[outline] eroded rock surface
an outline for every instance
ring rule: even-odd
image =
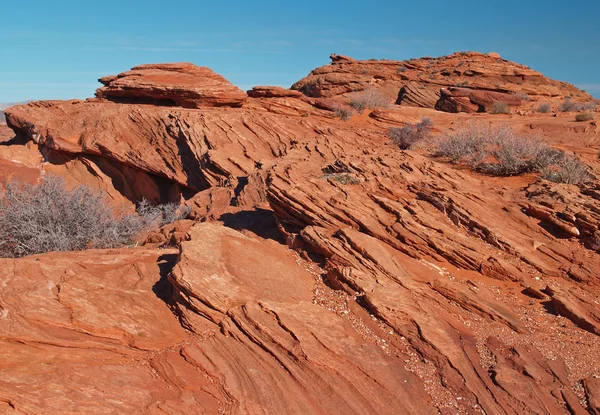
[[[427,108],[436,108],[442,111],[455,112],[474,112],[472,108],[487,108],[495,102],[504,102],[510,105],[520,105],[523,98],[536,101],[541,100],[548,101],[570,97],[582,101],[593,101],[592,96],[567,83],[550,79],[526,66],[503,59],[497,54],[484,54],[473,52],[461,52],[433,59],[429,57],[403,61],[381,60],[356,60],[348,57],[331,55],[331,64],[315,69],[306,77],[295,83],[292,88],[312,97],[345,99],[367,89],[376,89],[384,95],[398,96],[397,104]],[[466,88],[473,97],[471,107],[458,95],[444,95],[443,89],[452,88]]]
[[[432,118],[432,136],[455,130],[475,121],[496,126],[500,121],[523,133],[533,131],[552,146],[575,152],[599,176],[596,122],[576,123],[572,114],[515,114],[498,117],[474,113],[498,100],[524,93],[547,100],[581,92],[494,55],[456,54],[446,58],[405,61],[359,61],[335,55],[331,66],[317,69],[295,87],[305,93],[319,85],[318,98],[277,87],[255,87],[242,106],[166,102],[163,94],[188,88],[181,69],[152,65],[121,78],[128,83],[159,70],[173,86],[123,104],[119,98],[36,102],[7,109],[7,121],[17,138],[0,148],[1,179],[19,178],[34,182],[47,173],[64,176],[70,184],[84,183],[107,192],[114,201],[183,201],[191,207],[190,217],[148,236],[146,248],[46,254],[15,260],[0,259],[0,410],[10,413],[285,414],[581,414],[598,412],[600,365],[599,316],[600,185],[596,177],[581,186],[550,183],[534,173],[515,177],[489,177],[432,157],[426,147],[402,152],[387,139],[386,130]],[[331,111],[357,89],[375,86],[394,99],[406,84],[401,104],[372,110],[342,122]],[[418,73],[434,67],[452,83],[440,82]],[[443,113],[432,108],[443,100],[448,107]],[[435,92],[452,85],[451,96]],[[442,65],[460,72],[444,75]],[[176,245],[176,250],[149,246]]]
[[[199,67],[190,63],[168,63],[166,64],[150,64],[137,66],[126,72],[113,76],[104,77],[98,80],[105,86],[98,89],[96,93],[97,97],[119,102],[140,103],[148,103],[168,106],[173,105],[188,108],[211,107],[238,107],[242,106],[247,96],[244,92],[207,67]]]

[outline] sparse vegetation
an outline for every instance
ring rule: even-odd
[[[432,127],[434,123],[428,118],[424,118],[418,123],[405,125],[407,126],[388,128],[387,135],[391,141],[401,149],[405,150],[412,148],[415,144],[428,138]]]
[[[596,104],[588,102],[589,103],[584,103],[572,101],[570,97],[567,97],[562,103],[560,107],[560,111],[563,112],[587,111],[592,111],[596,108]]]
[[[591,112],[581,112],[576,115],[575,119],[580,122],[587,121],[594,119],[594,114]]]
[[[523,92],[519,92],[516,94],[522,101],[529,102],[531,101],[531,97],[527,94]],[[523,84],[521,83],[523,82],[519,83],[517,84]]]
[[[341,184],[346,185],[355,185],[360,183],[360,180],[352,175],[348,173],[327,173],[322,177],[329,180],[333,180]]]
[[[364,110],[374,108],[381,107],[385,107],[388,105],[388,101],[385,97],[381,92],[374,88],[369,88],[357,94],[350,99],[349,105],[355,109],[358,113],[362,113]]]
[[[335,104],[333,110],[334,111],[334,115],[344,121],[346,121],[350,119],[354,114],[354,110],[351,108],[345,105],[339,104]]]
[[[448,135],[438,140],[437,149],[433,156],[448,158],[452,163],[465,163],[475,170],[499,176],[508,176],[531,172],[540,172],[543,178],[560,183],[578,184],[590,178],[588,168],[576,158],[568,155],[561,151],[554,149],[537,139],[524,137],[517,135],[507,126],[497,127],[483,126],[474,124],[453,134]]]
[[[189,207],[183,207],[178,204],[172,203],[168,203],[156,205],[152,205],[148,200],[144,199],[138,203],[137,209],[137,213],[141,220],[144,229],[150,229],[163,226],[185,218],[189,215],[191,208]]]
[[[537,111],[540,113],[549,113],[551,110],[551,105],[548,103],[542,103],[538,106]]]
[[[490,110],[491,115],[492,114],[509,114],[511,113],[510,106],[507,104],[503,102],[494,102]]]
[[[397,73],[403,73],[407,71],[407,68],[405,66],[401,66],[397,69]]]
[[[140,233],[187,216],[190,211],[181,209],[176,205],[151,206],[146,200],[141,203],[138,214],[128,212],[123,208],[112,207],[103,194],[95,192],[83,185],[68,190],[63,179],[51,176],[34,185],[12,182],[6,184],[0,196],[0,257],[17,257],[53,251],[73,251],[94,248],[110,248],[132,244]]]
[[[558,183],[573,184],[579,184],[589,180],[591,176],[587,167],[580,160],[573,156],[568,156],[561,152],[562,156],[553,164],[546,166],[540,170],[541,176],[547,180]]]

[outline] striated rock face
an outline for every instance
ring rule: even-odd
[[[397,98],[396,104],[427,108],[434,108],[440,97],[440,93],[438,88],[433,89],[429,89],[424,85],[417,82],[411,82],[409,81],[401,88]]]
[[[377,60],[355,60],[351,58],[335,55],[331,56],[331,64],[315,69],[306,77],[295,83],[291,88],[298,90],[311,97],[332,98],[336,97],[343,98],[355,91],[375,88],[386,94],[398,95],[397,104],[427,108],[436,108],[443,111],[458,112],[472,112],[464,100],[452,98],[436,104],[441,88],[466,87],[475,93],[476,99],[472,103],[486,108],[494,102],[501,101],[513,105],[520,105],[520,96],[527,96],[534,100],[563,99],[569,95],[580,101],[592,101],[592,97],[572,85],[550,79],[526,66],[505,60],[495,53],[483,54],[472,52],[462,52],[437,58],[422,58],[403,61]]]
[[[286,89],[278,86],[255,86],[251,90],[247,91],[248,96],[255,98],[282,98],[286,97],[299,98],[303,97],[303,94],[297,91],[293,90]]]
[[[150,64],[137,66],[128,71],[115,76],[109,76],[98,79],[105,86],[98,89],[96,93],[97,97],[119,102],[138,103],[147,103],[188,108],[213,107],[241,107],[246,99],[246,94],[209,68],[205,67],[199,67],[190,63],[170,63],[168,64]]]
[[[500,92],[480,90],[474,90],[466,88],[459,88],[451,87],[446,89],[442,89],[440,99],[435,103],[435,108],[439,110],[453,113],[464,112],[470,113],[475,112],[483,112],[488,111],[492,108],[494,103],[500,102],[515,107],[522,105],[522,99],[517,95]]]
[[[474,111],[516,94],[469,86],[442,89],[438,101],[454,113],[419,107],[434,102],[438,88],[420,81],[408,83],[400,103],[341,121],[330,110],[341,104],[346,83],[362,84],[361,72],[344,74],[337,84],[321,81],[325,98],[314,98],[277,87],[254,87],[243,106],[184,108],[107,99],[36,102],[7,109],[7,121],[17,138],[0,147],[0,181],[12,178],[34,182],[47,173],[64,176],[70,184],[84,183],[107,192],[114,201],[183,201],[191,207],[190,217],[148,235],[145,247],[72,253],[50,253],[16,260],[0,259],[0,413],[267,414],[597,414],[600,400],[600,305],[600,182],[595,178],[580,186],[551,183],[532,173],[514,177],[491,177],[435,159],[427,147],[404,151],[391,145],[386,130],[431,118],[433,138],[475,122],[494,126],[504,122],[519,132],[533,131],[549,144],[578,154],[597,177],[600,167],[594,143],[600,142],[595,121],[576,123],[573,114],[510,114],[502,118]],[[494,56],[456,54],[485,62],[486,69],[509,64]],[[366,62],[334,55],[332,66],[351,68]],[[386,77],[364,84],[389,89]],[[149,246],[167,244],[176,249],[154,249]],[[525,72],[531,85],[536,74]]]

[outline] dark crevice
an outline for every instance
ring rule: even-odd
[[[247,176],[241,176],[237,177],[237,185],[234,190],[234,196],[231,201],[230,204],[232,206],[237,206],[238,202],[238,199],[241,193],[247,184],[248,184],[249,180]]]
[[[178,260],[178,254],[164,254],[159,257],[157,261],[161,278],[153,285],[152,290],[156,296],[170,306],[173,306],[173,288],[168,279],[168,277]]]
[[[226,213],[220,216],[219,220],[223,222],[224,226],[240,231],[245,230],[249,231],[264,239],[271,239],[283,244],[285,241],[278,228],[276,218],[273,211],[261,208],[257,208],[253,210],[246,210],[235,213]]]

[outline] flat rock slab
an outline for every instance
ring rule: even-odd
[[[241,107],[247,97],[246,93],[229,82],[225,78],[206,67],[199,67],[190,63],[171,63],[167,64],[149,64],[137,66],[128,71],[115,76],[109,76],[98,79],[106,86],[98,89],[96,93],[97,97],[120,102],[139,103],[148,103],[171,106],[179,106],[187,108],[214,107]]]

